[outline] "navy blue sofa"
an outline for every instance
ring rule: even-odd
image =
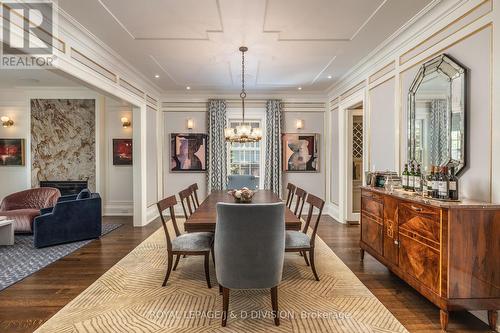
[[[87,190],[83,190],[80,194],[60,197],[54,208],[46,208],[41,210],[41,215],[35,218],[33,225],[34,235],[34,246],[38,248],[59,244],[97,238],[101,236],[102,219],[101,208],[101,199],[98,193],[92,193]]]

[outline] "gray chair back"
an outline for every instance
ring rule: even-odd
[[[259,289],[272,288],[278,285],[281,280],[284,260],[285,238],[284,204],[282,202],[269,204],[243,204],[217,203],[217,219],[214,244],[215,254],[215,263],[217,279],[221,286],[231,289]]]
[[[228,178],[228,189],[232,190],[235,189],[240,189],[244,187],[246,187],[252,190],[258,189],[259,185],[259,178],[252,175],[229,175]]]

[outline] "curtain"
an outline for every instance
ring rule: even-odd
[[[207,173],[208,193],[215,190],[222,190],[226,189],[227,179],[227,152],[224,131],[227,122],[226,117],[226,104],[225,100],[212,99],[208,101],[208,143],[209,147],[208,152],[208,171]]]
[[[430,141],[430,164],[440,166],[447,162],[448,156],[448,102],[444,99],[434,99],[431,103],[431,111],[429,131]]]
[[[266,156],[264,184],[265,189],[271,190],[276,194],[281,197],[282,193],[282,139],[281,137],[283,124],[282,109],[282,104],[281,100],[268,100],[266,104],[266,130],[265,134],[266,142],[266,151],[265,149]]]

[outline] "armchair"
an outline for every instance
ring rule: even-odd
[[[34,232],[34,244],[37,248],[64,243],[97,238],[101,236],[102,217],[101,210],[101,199],[98,193],[91,193],[87,190],[83,190],[80,194],[60,197],[58,201],[54,207],[41,210],[41,215],[35,218],[33,226]]]

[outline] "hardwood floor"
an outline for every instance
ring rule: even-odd
[[[93,242],[14,285],[0,292],[0,332],[16,333],[23,332],[32,332],[79,294],[128,253],[161,226],[158,220],[143,228],[133,228],[131,218],[114,218],[105,218],[105,223],[123,223],[124,225],[101,239]],[[329,217],[323,217],[317,233],[371,291],[395,316],[410,332],[440,332],[439,315],[438,309],[396,276],[391,273],[367,253],[363,262],[359,261],[359,226],[349,226],[338,223]],[[449,328],[449,332],[488,332],[488,326],[468,312],[451,313]],[[321,266],[317,271],[321,276]]]

